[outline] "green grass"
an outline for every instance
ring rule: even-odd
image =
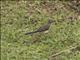
[[[1,2],[1,60],[48,60],[49,56],[50,56],[61,51],[66,49],[70,46],[73,46],[75,44],[79,44],[80,42],[80,20],[77,15],[77,19],[74,18],[76,15],[76,13],[75,12],[70,10],[64,9],[66,7],[61,8],[62,4],[62,2],[58,1],[50,1],[46,2],[42,1],[18,1],[20,2],[14,1],[5,1]],[[41,33],[37,33],[32,36],[30,35],[25,35],[25,32],[28,32],[36,30],[36,29],[47,22],[49,18],[52,18],[55,22],[56,20],[56,24],[52,24],[50,28],[48,33],[47,34]],[[53,58],[51,57],[52,60],[54,59],[59,60],[79,60],[80,58],[80,51],[78,50],[73,51],[65,52],[60,55]],[[71,19],[66,19],[66,17],[69,17],[72,16],[74,19],[71,21]],[[35,41],[34,43],[32,42]]]

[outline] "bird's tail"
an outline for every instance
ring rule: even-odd
[[[35,31],[31,32],[25,33],[25,35],[36,33],[38,31]]]

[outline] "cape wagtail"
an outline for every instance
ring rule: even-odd
[[[39,28],[36,30],[32,32],[28,32],[24,34],[26,35],[31,34],[39,32],[44,32],[48,30],[49,30],[50,26],[53,22],[53,20],[48,20],[47,24],[43,25]]]

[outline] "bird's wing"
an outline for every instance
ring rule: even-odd
[[[38,29],[36,30],[39,32],[40,32],[48,30],[50,26],[50,24],[47,24],[42,26]]]

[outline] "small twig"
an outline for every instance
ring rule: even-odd
[[[77,48],[79,46],[74,46],[76,47],[71,47],[67,49],[61,51],[57,53],[50,56],[49,58],[54,57],[55,57],[62,54],[63,53],[67,51],[69,51]]]
[[[66,49],[57,53],[51,56],[53,57],[57,56],[63,53],[64,52],[75,49],[76,48],[78,47],[76,46],[74,47],[72,47],[68,49]]]

